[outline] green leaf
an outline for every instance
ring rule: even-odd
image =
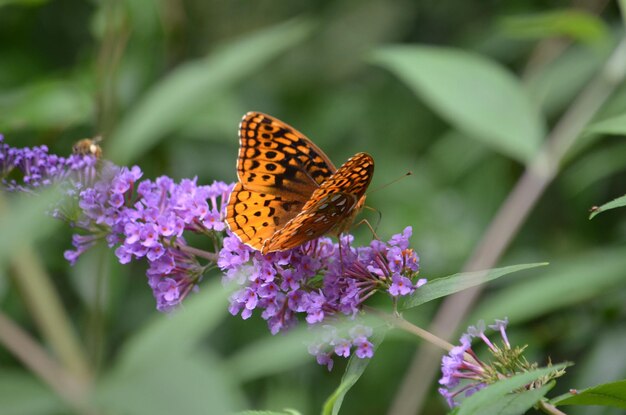
[[[568,364],[559,364],[551,367],[540,368],[529,372],[517,375],[490,385],[470,396],[463,401],[457,415],[488,415],[493,414],[506,415],[523,414],[528,407],[520,412],[516,411],[508,411],[506,404],[514,405],[510,409],[518,409],[526,405],[532,401],[531,406],[541,398],[549,390],[549,386],[538,389],[542,392],[533,393],[517,399],[512,399],[511,392],[541,377],[568,366]]]
[[[500,29],[507,35],[518,38],[529,39],[541,39],[558,36],[562,37],[564,36],[585,43],[593,45],[597,45],[609,39],[609,31],[605,23],[597,16],[580,10],[566,9],[521,16],[512,16],[503,18],[499,23]]]
[[[240,412],[234,415],[301,415],[301,413],[295,410],[291,409],[284,409],[286,410],[280,412],[274,411],[254,411],[252,410]]]
[[[124,345],[119,361],[119,366],[125,370],[129,370],[152,365],[156,361],[169,358],[171,355],[184,354],[193,349],[198,343],[202,337],[211,332],[227,313],[227,293],[220,283],[215,282],[210,284],[204,284],[199,293],[192,293],[185,301],[184,306],[170,314],[157,314],[153,321],[146,326]]]
[[[571,195],[574,195],[611,176],[623,170],[626,166],[626,141],[615,145],[607,146],[600,146],[596,149],[586,151],[585,156],[574,161],[561,176],[561,181]]]
[[[356,383],[362,375],[369,364],[370,359],[362,359],[352,354],[340,384],[330,397],[326,401],[322,411],[322,415],[337,415],[339,412],[345,396],[348,392]],[[385,332],[379,332],[372,339],[375,351],[382,342]]]
[[[57,395],[30,374],[20,371],[12,370],[4,366],[0,380],[0,407],[3,415],[26,415],[30,414],[34,415],[41,414],[68,413],[69,409],[64,404]]]
[[[566,405],[591,405],[606,406],[626,409],[626,380],[620,380],[577,391],[576,394],[567,393],[550,401],[557,406]]]
[[[217,356],[204,349],[202,354],[183,350],[178,353],[168,353],[161,357],[155,356],[150,364],[140,368],[134,367],[115,367],[98,386],[95,395],[96,401],[105,413],[117,413],[129,415],[170,415],[176,413],[189,415],[230,414],[243,407],[241,394],[227,372],[219,365]]]
[[[538,68],[529,72],[525,81],[525,86],[533,100],[541,109],[542,114],[547,118],[559,116],[568,107],[581,90],[600,69],[608,57],[610,48],[600,50],[574,45],[565,50],[555,59]]]
[[[482,407],[479,412],[482,415],[488,415],[492,414],[497,415],[519,415],[524,414],[537,403],[540,399],[544,397],[549,390],[554,386],[555,382],[552,382],[538,389],[528,390],[519,393],[507,394]]]
[[[597,134],[620,135],[626,135],[626,113],[621,115],[617,116],[600,121],[595,122],[587,127],[584,132],[587,134]]]
[[[46,214],[47,209],[60,199],[60,194],[57,188],[49,188],[36,195],[22,193],[9,198],[0,192],[0,235],[0,268],[4,262],[24,247],[52,233],[62,223]]]
[[[550,267],[537,273],[531,278],[523,279],[500,290],[481,300],[472,314],[468,317],[467,322],[471,324],[481,319],[488,321],[505,316],[518,324],[529,319],[536,318],[552,311],[579,304],[623,284],[626,278],[624,271],[626,267],[626,248],[614,249],[606,248],[600,251],[583,254],[561,260],[557,263],[552,263]]]
[[[0,6],[11,5],[33,6],[43,5],[44,4],[50,1],[48,0],[0,0]]]
[[[548,265],[548,263],[533,263],[529,264],[523,264],[491,269],[484,271],[479,271],[455,274],[450,276],[438,278],[430,281],[405,300],[401,308],[406,309],[418,306],[432,300],[452,294],[466,289],[501,277],[514,272]]]
[[[124,345],[114,368],[105,378],[97,391],[98,402],[108,411],[133,415],[149,413],[157,415],[174,413],[197,414],[215,413],[226,414],[241,408],[242,397],[230,373],[224,370],[217,357],[207,347],[198,348],[201,338],[211,332],[227,313],[227,293],[218,281],[210,284],[203,285],[199,293],[192,293],[185,301],[184,306],[169,315],[160,314],[149,324]]]
[[[377,50],[373,56],[373,61],[389,69],[401,79],[444,118],[463,133],[490,146],[497,151],[523,162],[529,161],[536,154],[544,135],[544,121],[517,79],[504,68],[492,61],[478,55],[455,49],[418,46],[394,46]]]
[[[310,31],[311,25],[304,21],[291,21],[256,33],[216,51],[206,58],[179,66],[162,81],[153,87],[124,119],[109,141],[107,151],[108,157],[120,164],[127,164],[142,154],[164,137],[176,129],[182,127],[186,121],[196,115],[199,108],[205,108],[207,102],[218,102],[223,91],[237,82],[259,71],[259,68],[275,57],[302,41]],[[234,127],[233,138],[236,131]]]
[[[626,195],[624,195],[609,202],[600,206],[600,207],[593,209],[593,210],[590,215],[589,219],[593,218],[600,213],[609,210],[620,207],[626,206]]]
[[[281,336],[265,337],[239,350],[225,362],[229,372],[234,374],[240,382],[245,382],[259,377],[282,372],[314,359],[307,351],[307,343],[313,341],[315,334],[303,327],[299,327]]]
[[[2,116],[0,120],[0,130],[7,131],[23,128],[64,128],[89,121],[93,118],[94,106],[90,91],[86,90],[80,82],[52,80],[32,84],[20,89],[14,90],[0,95],[0,112]]]

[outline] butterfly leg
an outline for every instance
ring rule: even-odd
[[[367,226],[370,230],[372,234],[375,239],[380,240],[380,238],[377,234],[374,229],[371,225],[367,219],[362,219],[362,220],[358,222],[355,226],[359,226],[363,224]]]
[[[376,222],[376,226],[374,226],[374,229],[377,229],[379,225],[382,220],[382,212],[379,210],[375,208],[365,205],[364,204],[363,208],[374,212],[377,213],[378,217],[377,221]]]
[[[340,260],[341,273],[342,277],[344,274],[344,267],[343,269],[344,264],[342,252],[342,245],[341,232],[338,236],[338,244]]]

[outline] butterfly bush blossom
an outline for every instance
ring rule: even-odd
[[[74,195],[83,188],[92,184],[96,177],[96,157],[85,155],[72,155],[65,157],[50,154],[47,146],[15,148],[4,142],[4,138],[0,133],[0,187],[6,191],[17,192],[34,193],[39,189],[56,184],[64,184],[71,187],[64,189],[68,195]],[[14,171],[18,173],[19,180],[13,176]]]
[[[526,346],[522,347],[512,347],[506,334],[507,318],[497,321],[488,327],[499,333],[501,340],[501,345],[499,346],[485,335],[485,324],[482,320],[475,326],[470,326],[460,339],[460,345],[453,348],[447,355],[443,356],[441,365],[442,376],[439,382],[442,386],[439,391],[451,408],[460,405],[460,398],[470,396],[488,385],[508,377],[535,369],[539,366],[535,363],[529,363],[523,355]],[[473,350],[471,343],[474,338],[480,339],[488,348],[493,360],[489,362],[481,361]],[[561,376],[565,373],[563,369],[555,371],[525,386],[525,390],[536,389]]]
[[[140,180],[142,173],[139,167],[123,168],[112,166],[102,180],[80,194],[79,205],[84,215],[76,224],[86,234],[75,234],[73,238],[74,250],[65,251],[65,258],[73,264],[79,256],[100,239],[105,239],[110,247],[115,247],[115,253],[120,263],[125,264],[138,259],[146,259],[148,263],[147,278],[160,311],[167,311],[177,306],[199,283],[210,264],[201,262],[201,258],[211,261],[215,258],[212,253],[196,249],[188,245],[183,232],[203,234],[215,240],[215,233],[225,230],[222,213],[231,186],[221,182],[215,182],[211,185],[198,185],[196,179],[183,179],[177,184],[170,177],[162,176],[153,181],[148,179]]]
[[[241,243],[237,237],[229,233],[219,254],[218,265],[225,273],[224,280],[239,283],[243,287],[232,295],[230,301],[230,312],[234,315],[240,314],[243,319],[249,318],[255,309],[260,310],[262,318],[268,321],[270,331],[274,334],[297,324],[297,314],[302,314],[309,325],[327,324],[340,315],[355,317],[365,300],[378,291],[385,291],[394,298],[411,294],[427,281],[423,278],[413,282],[419,270],[419,258],[409,245],[412,229],[408,226],[402,233],[395,235],[386,243],[375,239],[366,247],[352,247],[352,235],[343,235],[337,244],[324,237],[311,241],[291,250],[264,255]],[[358,357],[371,357],[373,353],[372,344],[367,340],[372,334],[370,329],[355,327],[347,338],[340,336],[329,326],[324,342],[310,346],[310,351],[317,356],[318,362],[332,368],[332,355],[348,357],[354,348]]]
[[[230,312],[247,320],[257,309],[273,335],[296,325],[299,317],[322,332],[321,341],[308,347],[320,363],[332,369],[333,356],[368,358],[373,355],[372,329],[358,324],[356,318],[365,301],[381,290],[394,299],[411,294],[427,280],[416,278],[419,270],[419,258],[409,246],[411,227],[385,241],[373,240],[368,246],[354,247],[352,235],[343,235],[336,244],[324,236],[291,250],[264,255],[243,244],[225,227],[225,208],[233,185],[217,181],[209,185],[200,185],[195,178],[176,182],[165,175],[152,180],[144,178],[140,167],[120,167],[90,155],[72,155],[66,158],[50,154],[45,146],[17,149],[6,144],[0,135],[0,182],[5,190],[31,192],[59,182],[75,206],[71,210],[64,204],[54,208],[52,215],[70,223],[77,232],[72,237],[73,248],[63,255],[73,265],[84,252],[100,241],[105,241],[122,265],[138,260],[147,262],[147,278],[159,311],[170,311],[180,304],[197,286],[206,272],[217,265],[224,273],[223,281],[240,286],[230,298]],[[190,234],[203,235],[214,248],[211,252],[191,246],[187,241]],[[354,319],[356,324],[345,333],[332,326],[342,315]]]

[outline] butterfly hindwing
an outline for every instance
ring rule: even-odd
[[[301,244],[330,232],[338,233],[343,231],[351,222],[363,203],[365,192],[372,178],[374,165],[371,156],[365,153],[358,153],[341,166],[334,174],[315,191],[309,200],[302,208],[301,212],[280,229],[263,245],[262,252],[264,253],[293,248]]]

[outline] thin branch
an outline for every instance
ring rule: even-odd
[[[21,290],[28,309],[44,338],[50,345],[52,349],[64,366],[78,376],[89,378],[90,370],[86,354],[75,332],[70,319],[65,310],[49,275],[45,270],[39,258],[31,247],[25,248],[18,251],[11,263],[14,274],[14,281]]]
[[[186,245],[178,245],[177,243],[176,247],[182,251],[214,262],[216,263],[218,259],[218,255],[214,253],[206,251]]]
[[[622,39],[602,69],[580,94],[556,125],[548,137],[545,144],[534,160],[527,168],[497,213],[471,256],[464,266],[465,271],[492,268],[503,254],[537,201],[558,172],[562,159],[588,123],[606,101],[617,85],[622,82],[626,73],[626,39]],[[412,415],[418,413],[431,383],[424,379],[434,379],[441,353],[426,343],[415,356],[389,412],[393,415]],[[451,338],[458,328],[482,290],[480,286],[469,289],[446,298],[434,319],[429,330],[442,338]]]
[[[454,347],[454,345],[411,323],[397,315],[385,313],[377,309],[366,306],[364,308],[368,312],[381,318],[393,326],[415,335],[432,344],[444,350],[451,351]]]
[[[564,412],[563,412],[555,407],[555,406],[544,400],[540,400],[538,403],[538,409],[539,409],[544,412],[551,415],[568,415]]]
[[[364,307],[368,312],[381,318],[393,326],[416,336],[439,348],[450,352],[455,346],[448,342],[425,330],[420,327],[415,325],[398,315],[385,313],[377,309],[366,306]],[[480,364],[476,361],[475,357],[468,353],[464,353],[465,360],[476,364]]]
[[[86,404],[90,383],[75,376],[60,365],[27,333],[0,311],[0,343],[27,367],[48,385],[70,406],[79,413],[90,414],[96,413]]]

